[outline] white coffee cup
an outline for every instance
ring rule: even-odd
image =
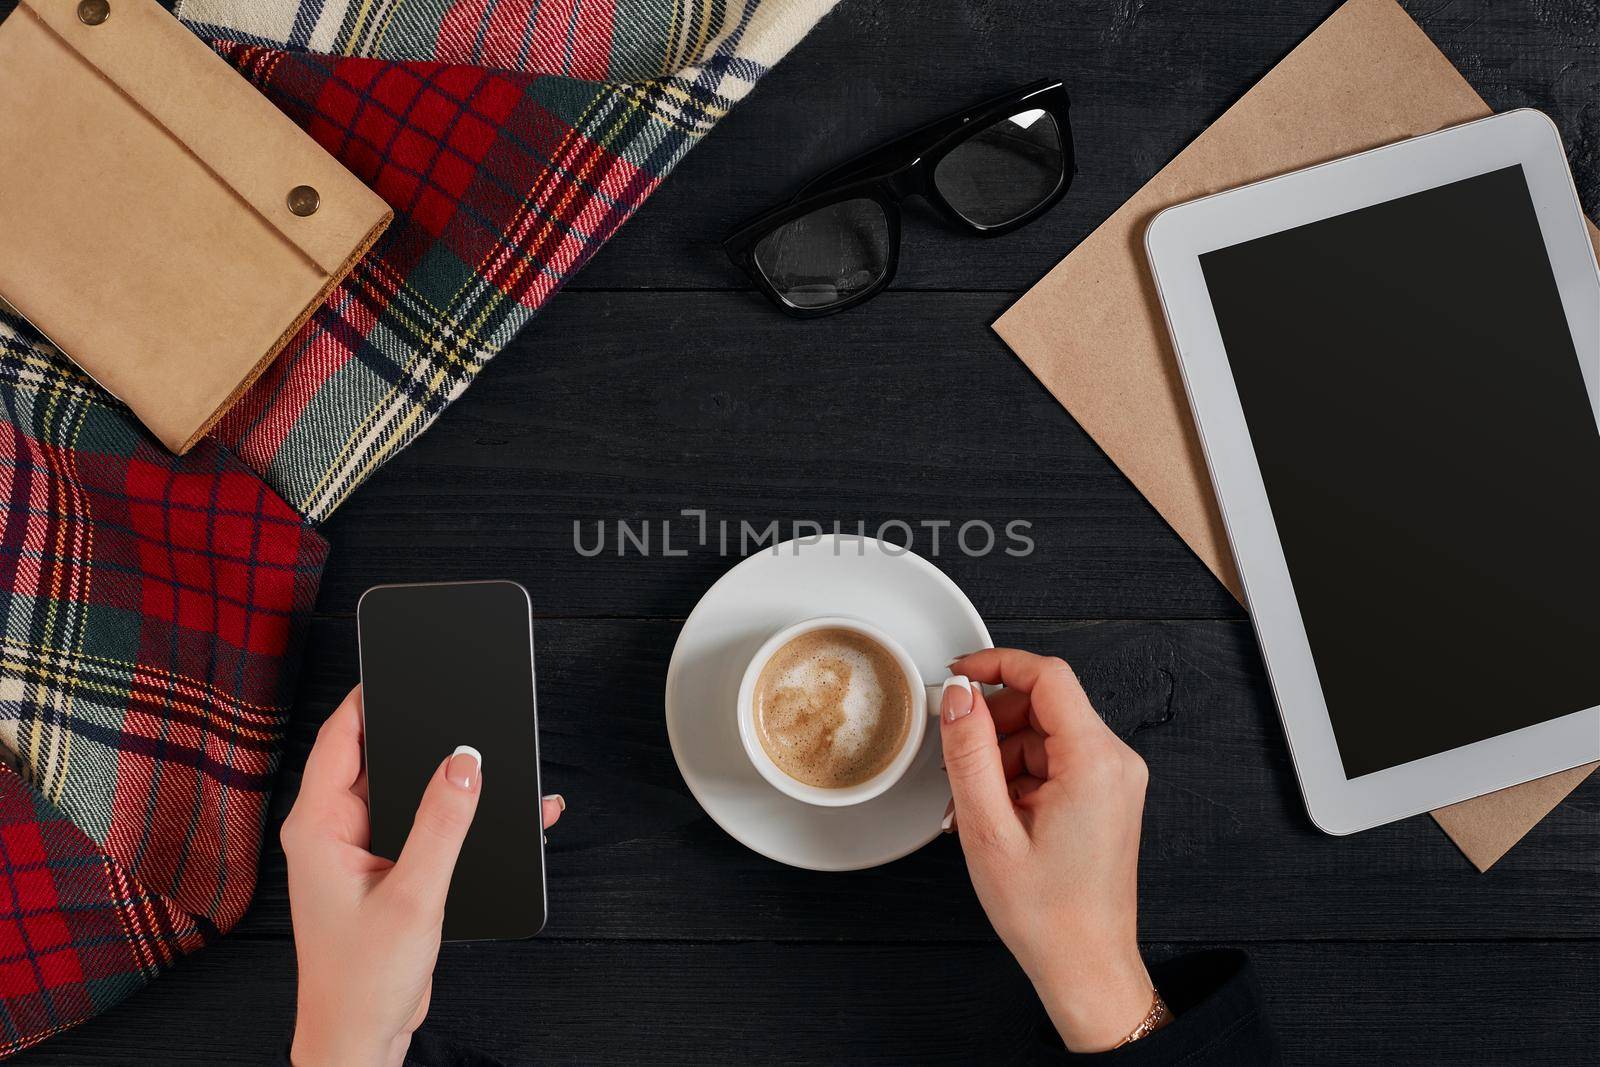
[[[762,644],[744,671],[737,703],[738,731],[747,756],[769,784],[790,797],[815,805],[837,807],[859,804],[877,797],[898,782],[914,762],[926,735],[928,718],[939,714],[943,685],[926,685],[907,651],[886,632],[862,619],[844,616],[822,616],[801,621],[777,631]],[[853,632],[873,641],[889,653],[901,670],[911,701],[911,714],[906,738],[890,764],[870,779],[847,787],[820,787],[799,781],[781,770],[767,753],[757,733],[753,705],[757,683],[765,665],[788,642],[807,633],[826,629],[838,629]]]

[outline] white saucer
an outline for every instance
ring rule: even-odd
[[[823,808],[787,797],[762,780],[740,743],[735,708],[742,673],[762,642],[785,625],[816,615],[850,615],[870,621],[898,638],[915,661],[926,682],[936,684],[946,676],[946,664],[956,656],[993,644],[977,611],[954,582],[921,556],[871,538],[826,535],[792,541],[742,560],[708,590],[684,624],[667,673],[665,703],[668,734],[676,762],[692,794],[712,819],[740,843],[778,862],[813,870],[840,871],[880,866],[916,850],[937,836],[951,794],[941,760],[938,728],[929,729],[919,755],[904,778],[880,797],[852,807]]]

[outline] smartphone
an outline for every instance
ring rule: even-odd
[[[536,708],[531,602],[524,587],[510,580],[377,586],[363,593],[357,614],[372,852],[392,860],[399,856],[425,788],[443,760],[460,745],[471,745],[483,755],[483,784],[478,807],[451,882],[443,926],[444,940],[516,939],[534,936],[545,925],[547,912]]]

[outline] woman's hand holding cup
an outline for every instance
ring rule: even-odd
[[[1086,1052],[1113,1048],[1138,1027],[1152,1007],[1152,984],[1137,945],[1137,862],[1147,766],[1096,714],[1073,671],[1065,662],[1013,649],[989,649],[957,659],[949,669],[972,684],[946,686],[940,718],[944,757],[952,792],[952,814],[978,898],[996,931],[1033,982],[1057,1030],[1070,1050]],[[977,683],[1006,685],[986,699]]]

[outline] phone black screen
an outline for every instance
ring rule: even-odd
[[[362,596],[358,612],[372,852],[397,859],[426,785],[444,759],[459,745],[470,745],[484,755],[479,805],[451,883],[444,923],[445,940],[520,938],[536,934],[545,922],[543,845],[530,603],[522,586],[511,582],[378,586]]]
[[[1522,168],[1514,166],[1209,253],[1200,258],[1348,778],[1357,777],[1600,704],[1600,437]]]

